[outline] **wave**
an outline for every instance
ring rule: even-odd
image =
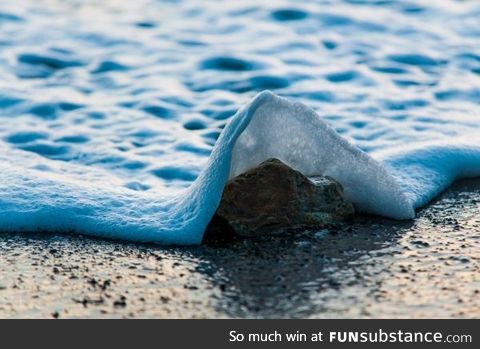
[[[480,176],[480,137],[473,135],[440,143],[430,142],[369,155],[343,138],[306,105],[289,101],[264,90],[247,105],[238,111],[223,130],[211,154],[206,167],[188,189],[178,192],[140,192],[128,190],[111,174],[84,166],[48,160],[30,152],[12,149],[3,142],[0,147],[0,231],[20,232],[25,231],[75,232],[81,234],[134,241],[164,244],[196,244],[201,243],[205,229],[219,204],[224,186],[227,180],[271,157],[278,158],[306,175],[328,175],[336,179],[343,185],[346,196],[353,202],[358,211],[398,219],[409,219],[415,217],[415,209],[425,204],[457,178]]]

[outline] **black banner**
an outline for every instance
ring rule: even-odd
[[[280,347],[299,348],[342,348],[403,347],[433,348],[478,347],[478,332],[480,328],[480,320],[62,320],[58,321],[26,320],[3,320],[1,324],[2,343],[8,348],[28,346],[55,348],[81,347],[86,348],[102,346],[109,348],[172,348],[200,346],[202,348],[218,347],[225,348],[276,348]]]

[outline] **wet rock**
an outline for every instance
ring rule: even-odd
[[[209,224],[203,238],[203,243],[212,246],[221,246],[226,245],[232,242],[235,238],[235,232],[233,228],[226,219],[215,214]]]
[[[272,233],[301,228],[314,228],[343,220],[353,215],[354,211],[352,204],[345,199],[341,185],[330,177],[320,177],[308,178],[277,159],[269,159],[256,167],[232,179],[226,184],[220,204],[212,223],[217,233],[222,228],[218,226],[219,221],[227,232],[233,231],[237,234],[243,236],[256,236],[260,234]]]

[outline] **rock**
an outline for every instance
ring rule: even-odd
[[[308,178],[277,159],[269,159],[256,167],[232,179],[226,184],[220,204],[211,226],[218,235],[218,230],[223,228],[229,233],[231,228],[237,234],[243,236],[253,236],[301,228],[315,228],[345,219],[353,215],[354,211],[353,205],[344,198],[342,186],[331,177],[321,177]]]
[[[209,224],[204,235],[202,242],[208,245],[215,246],[220,246],[225,245],[229,243],[234,240],[235,236],[235,232],[232,226],[224,218],[219,216],[215,214]]]

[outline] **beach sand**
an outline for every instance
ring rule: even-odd
[[[420,212],[415,220],[398,222],[375,217],[357,217],[353,223],[321,230],[231,241],[219,245],[173,248],[96,239],[68,234],[0,234],[0,318],[151,318],[222,318],[226,317],[271,318],[358,318],[380,317],[423,318],[480,318],[480,179],[459,182]]]

